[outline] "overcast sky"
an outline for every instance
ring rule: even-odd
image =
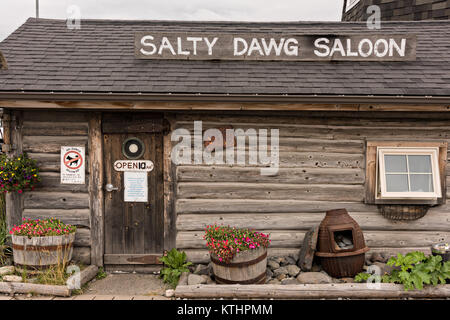
[[[343,0],[40,0],[40,18],[48,18],[67,19],[67,8],[74,4],[80,8],[82,18],[89,19],[97,18],[104,19],[134,19],[157,20],[229,20],[252,21],[319,21],[340,20]],[[35,17],[35,0],[0,0],[3,8],[0,12],[0,41],[2,40],[16,29],[29,17]]]

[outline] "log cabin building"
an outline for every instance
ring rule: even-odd
[[[309,22],[275,23],[146,21],[81,20],[81,29],[68,29],[65,20],[30,19],[1,43],[0,97],[5,133],[3,149],[12,155],[25,152],[38,162],[42,178],[41,186],[33,191],[7,195],[7,212],[9,225],[18,224],[22,217],[38,218],[55,217],[78,227],[73,257],[83,263],[136,269],[155,263],[157,257],[174,247],[185,251],[192,262],[207,262],[209,258],[202,235],[206,225],[216,223],[253,228],[270,233],[272,241],[268,255],[298,254],[305,233],[323,219],[326,209],[346,208],[361,227],[370,251],[405,252],[416,249],[429,252],[431,243],[450,240],[450,205],[446,199],[448,192],[448,144],[450,137],[450,21],[384,22],[381,30],[368,30],[364,22]],[[172,152],[180,139],[174,139],[174,132],[195,132],[196,121],[202,121],[202,134],[207,129],[279,129],[279,169],[268,175],[260,174],[266,164],[240,164],[195,162],[175,163]],[[82,147],[85,152],[85,183],[61,183],[61,147]],[[113,165],[118,161],[137,160],[151,161],[153,166],[139,186],[144,201],[127,200],[126,181],[140,180]],[[212,51],[215,35],[223,35],[225,42],[216,41],[217,57]],[[229,35],[234,35],[235,45],[241,45],[234,54],[227,46],[234,46]],[[198,151],[193,143],[186,152],[194,157]],[[280,35],[296,35],[290,44]],[[387,46],[375,52],[377,41]],[[312,38],[317,40],[316,47],[310,47]],[[195,44],[199,55],[194,55]]]

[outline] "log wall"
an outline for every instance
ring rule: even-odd
[[[91,260],[90,210],[88,189],[89,185],[88,122],[88,114],[79,112],[31,111],[24,111],[22,129],[23,151],[28,153],[30,157],[36,160],[40,169],[42,180],[39,187],[34,191],[24,193],[24,200],[23,217],[28,218],[46,218],[53,217],[61,219],[63,222],[78,226],[74,246],[73,259],[89,265]],[[82,185],[60,185],[60,152],[61,146],[84,146],[86,150],[86,183]]]
[[[405,252],[416,249],[428,252],[431,243],[450,240],[450,203],[432,208],[424,218],[409,222],[391,221],[381,216],[376,206],[364,204],[365,160],[365,140],[433,140],[450,142],[450,120],[414,114],[363,113],[359,116],[346,113],[328,116],[310,112],[287,116],[275,116],[254,115],[248,116],[205,113],[196,115],[176,114],[173,128],[187,128],[193,135],[193,120],[203,120],[203,129],[231,126],[235,129],[265,129],[278,128],[280,135],[280,169],[276,176],[261,176],[258,166],[220,165],[175,165],[175,208],[177,216],[176,227],[177,231],[176,244],[177,248],[185,250],[191,260],[204,263],[209,260],[202,235],[206,225],[216,223],[241,227],[247,227],[270,233],[272,241],[268,255],[298,254],[304,236],[308,229],[322,221],[327,209],[346,208],[363,229],[367,245],[374,251]]]

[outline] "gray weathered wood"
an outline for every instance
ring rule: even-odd
[[[71,290],[67,286],[57,285],[48,285],[27,283],[11,282],[0,282],[0,292],[10,294],[18,293],[22,294],[33,293],[45,295],[59,296],[68,297],[71,295]]]
[[[60,219],[63,223],[90,228],[90,209],[24,209],[23,214],[24,218],[36,219],[40,219],[55,218]]]
[[[89,152],[90,158],[89,165],[90,169],[89,184],[89,200],[91,227],[91,263],[98,266],[103,266],[104,242],[104,195],[103,191],[104,179],[103,154],[103,139],[101,129],[101,114],[96,113],[92,115],[89,121]]]
[[[78,276],[79,278],[79,282],[80,288],[77,289],[79,289],[85,284],[91,280],[96,276],[98,271],[98,267],[94,265],[91,265],[80,271],[80,274],[76,274],[72,276],[67,279],[66,284],[69,288],[77,284]]]
[[[25,209],[80,209],[89,208],[89,194],[85,193],[56,192],[40,192],[36,190],[36,191],[29,192],[24,195],[24,205]]]
[[[135,37],[135,56],[140,59],[167,59],[190,60],[256,60],[289,61],[410,61],[416,59],[416,50],[417,40],[415,35],[363,35],[359,34],[330,36],[324,35],[277,34],[251,33],[241,33],[237,34],[216,32],[136,32]],[[366,57],[358,51],[359,43],[364,39],[369,39],[373,48],[379,39],[386,41],[387,51],[383,53],[384,47],[380,54],[385,54],[381,57],[372,52]],[[323,52],[324,50],[316,46],[315,40],[327,38],[329,50],[333,48],[335,42],[339,42],[341,46],[345,46],[344,53],[336,53],[323,57],[315,51]],[[401,41],[406,41],[406,50],[403,57],[397,53],[391,56],[388,52],[391,39],[400,45]],[[275,41],[277,46],[281,46],[285,49],[276,54],[274,50],[264,51],[264,43],[268,46],[270,41]],[[258,49],[241,55],[235,53],[243,50],[244,45],[249,50],[258,45]],[[188,41],[187,37],[201,37],[202,39],[196,43],[195,48],[192,41]],[[242,39],[246,44],[241,43],[239,47],[235,48],[235,39]],[[296,49],[294,53],[289,54],[286,48],[294,45]],[[357,52],[356,56],[346,54],[347,50]],[[217,39],[213,46],[213,39]],[[166,47],[170,46],[171,50]]]
[[[86,147],[88,138],[85,136],[24,136],[23,143],[24,151],[32,153],[57,153],[59,154],[61,150],[61,146],[77,146]]]
[[[362,185],[330,185],[326,184],[320,185],[277,184],[243,183],[189,183],[179,183],[177,189],[177,195],[179,199],[194,199],[198,198],[209,199],[258,199],[265,200],[269,199],[280,200],[288,200],[293,199],[306,200],[353,201],[363,201],[363,196],[364,190]]]
[[[405,291],[403,285],[395,284],[380,284],[379,288],[375,290],[368,287],[366,283],[356,284],[358,283],[346,284],[309,284],[287,285],[228,285],[224,286],[210,285],[197,285],[177,286],[175,292],[175,296],[179,298],[196,299],[210,299],[214,298],[235,299],[320,299],[354,298],[353,299],[375,298],[384,299],[413,298],[450,298],[450,285],[428,286],[422,290],[413,290]]]

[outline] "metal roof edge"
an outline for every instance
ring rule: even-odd
[[[450,96],[392,96],[386,95],[382,96],[370,95],[286,95],[250,94],[202,94],[166,93],[102,93],[80,92],[76,93],[72,92],[0,92],[0,100],[21,101],[49,101],[53,102],[62,101],[106,101],[129,102],[197,102],[201,103],[216,102],[255,103],[315,103],[338,104],[369,104],[373,103],[394,104],[440,105],[447,105],[450,110]]]

